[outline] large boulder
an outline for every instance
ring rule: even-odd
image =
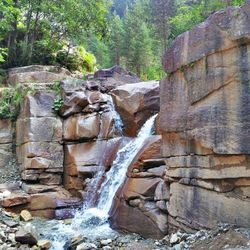
[[[163,138],[162,154],[168,167],[165,173],[164,180],[170,184],[170,199],[168,208],[169,220],[173,226],[178,226],[185,230],[189,229],[212,228],[219,222],[232,223],[242,226],[249,226],[249,192],[250,174],[249,170],[250,138],[250,89],[249,85],[250,79],[250,25],[250,3],[239,7],[231,7],[215,13],[203,23],[179,36],[165,54],[163,61],[168,76],[160,82],[161,95],[160,114],[160,128]]]
[[[118,112],[121,116],[125,127],[124,131],[126,135],[132,136],[136,135],[139,128],[145,123],[147,119],[155,113],[159,111],[159,81],[149,81],[147,82],[140,82],[133,84],[126,84],[118,87],[111,92],[116,108]]]
[[[28,85],[30,84],[37,83],[41,83],[45,84],[48,83],[52,83],[55,81],[61,80],[67,77],[70,77],[71,73],[67,70],[63,68],[54,66],[30,65],[32,66],[30,66],[22,67],[9,69],[8,75],[7,82],[12,85],[19,84],[19,83]]]
[[[104,90],[109,91],[117,87],[118,86],[123,85],[129,83],[135,83],[140,81],[140,79],[134,74],[125,70],[119,66],[117,65],[114,66],[108,69],[103,69],[99,70],[94,74],[94,78],[98,79],[101,81],[101,85]]]
[[[24,102],[21,106],[21,110],[20,115],[19,117],[23,118],[30,117],[54,117],[57,115],[56,114],[53,110],[53,105],[56,98],[55,94],[51,92],[45,92],[39,91],[33,95],[29,95],[25,98]]]
[[[42,117],[40,118],[32,118],[18,119],[16,125],[16,134],[17,136],[16,141],[19,145],[24,143],[33,141],[34,142],[56,142],[61,141],[62,137],[62,123],[60,119],[52,117]]]
[[[126,178],[124,184],[117,193],[110,214],[110,222],[112,227],[118,230],[123,231],[135,232],[145,237],[156,238],[162,238],[168,231],[168,224],[166,204],[169,199],[169,188],[167,184],[163,179],[163,174],[165,170],[166,166],[162,166],[164,163],[161,158],[160,151],[161,136],[152,136],[144,140],[143,144],[129,166]]]
[[[99,114],[95,114],[85,115],[80,115],[72,117],[72,116],[65,120],[63,124],[63,139],[66,140],[71,141],[83,139],[90,139],[98,137],[98,135],[100,131],[100,118]]]

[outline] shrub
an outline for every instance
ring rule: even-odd
[[[19,114],[20,110],[20,105],[28,94],[33,94],[37,91],[36,90],[35,88],[23,88],[23,86],[19,85],[15,86],[17,87],[9,87],[4,89],[1,94],[0,103],[0,119],[9,119],[16,120],[16,119]]]
[[[67,50],[62,50],[57,53],[56,62],[60,64],[61,66],[65,67],[71,71],[91,72],[94,72],[96,69],[96,59],[94,55],[88,52],[81,46],[74,48],[72,52],[66,51]]]

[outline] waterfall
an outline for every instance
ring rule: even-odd
[[[66,241],[72,237],[76,236],[78,233],[88,238],[107,237],[115,233],[109,226],[108,219],[110,210],[117,191],[124,181],[125,180],[127,171],[134,158],[143,145],[144,141],[152,134],[156,115],[155,115],[147,120],[136,137],[119,150],[115,159],[109,172],[106,173],[106,179],[97,191],[99,195],[99,199],[95,207],[91,207],[87,199],[85,206],[81,210],[77,211],[70,225],[64,225],[60,224],[55,226],[51,229],[47,238],[51,239],[53,245],[52,249],[57,250],[63,250],[63,247]],[[93,194],[94,190],[92,190]]]
[[[154,122],[157,115],[154,115],[146,122],[140,131],[137,137],[126,145],[119,151],[110,171],[107,173],[106,178],[98,192],[100,195],[99,201],[97,205],[97,209],[101,210],[104,215],[108,218],[108,214],[112,205],[115,195],[119,187],[121,186],[125,179],[128,167],[131,163],[141,147],[145,139],[151,135],[154,126]]]

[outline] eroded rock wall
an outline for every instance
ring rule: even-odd
[[[187,230],[203,228],[212,228],[219,222],[233,223],[242,226],[250,226],[250,115],[250,3],[241,7],[231,8],[215,13],[203,23],[191,30],[179,36],[175,41],[173,45],[166,53],[163,60],[168,77],[161,81],[160,86],[161,107],[160,112],[160,127],[163,139],[162,152],[167,168],[164,178],[170,185],[170,197],[168,209],[170,227],[179,227]]]

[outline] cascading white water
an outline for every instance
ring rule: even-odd
[[[117,111],[116,111],[114,103],[112,98],[110,94],[108,97],[108,103],[110,107],[110,109],[112,113],[112,115],[114,119],[114,125],[116,133],[118,136],[122,136],[123,132],[123,123],[121,117]]]
[[[102,184],[99,190],[95,190],[99,193],[99,201],[95,207],[91,207],[87,204],[80,210],[76,212],[75,216],[70,225],[65,225],[61,224],[54,226],[47,237],[52,240],[52,250],[62,250],[65,243],[68,239],[74,236],[78,233],[88,238],[107,237],[115,233],[109,226],[108,220],[109,214],[116,192],[125,180],[127,169],[142,146],[144,141],[151,135],[154,127],[154,123],[156,116],[155,114],[147,121],[141,129],[136,138],[132,140],[122,148],[118,152],[116,159],[114,161],[110,170],[106,175],[106,180]]]
[[[98,192],[100,195],[99,201],[97,205],[97,209],[99,209],[108,219],[108,214],[112,205],[114,197],[118,189],[124,181],[126,176],[128,166],[129,166],[138,152],[142,145],[145,139],[151,135],[154,125],[156,115],[154,115],[146,122],[140,131],[137,137],[126,145],[119,151],[110,171],[107,173],[105,182],[103,182],[101,187]]]

